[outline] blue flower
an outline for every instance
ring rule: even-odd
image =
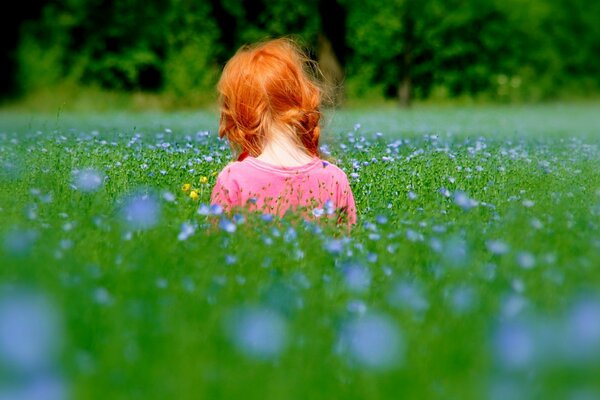
[[[228,219],[224,217],[220,220],[220,221],[219,225],[220,229],[229,233],[233,233],[236,231],[237,227],[233,222]]]

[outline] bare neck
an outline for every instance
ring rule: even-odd
[[[282,133],[276,132],[270,140],[266,144],[261,154],[256,158],[260,160],[274,165],[285,166],[298,166],[306,164],[312,161],[313,157],[308,154],[300,148],[299,148],[297,144],[286,135]]]

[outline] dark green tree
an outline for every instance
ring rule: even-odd
[[[3,85],[5,91],[17,89],[24,93],[57,86],[66,81],[75,85],[91,85],[110,90],[155,92],[170,98],[174,104],[194,105],[214,100],[214,87],[222,66],[241,45],[279,36],[290,35],[300,40],[320,66],[326,82],[338,89],[332,97],[344,97],[341,88],[344,82],[352,96],[360,96],[375,90],[407,107],[413,99],[466,96],[506,101],[543,99],[574,94],[592,94],[600,91],[600,3],[578,0],[311,0],[300,2],[293,0],[159,0],[151,2],[140,0],[52,0],[47,2],[36,2],[38,9],[27,13],[31,18],[19,24],[19,35],[10,39],[15,43],[5,59],[18,61],[16,69],[7,64],[5,69],[15,83]]]

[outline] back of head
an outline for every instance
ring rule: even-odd
[[[274,132],[287,134],[310,155],[318,155],[321,92],[307,69],[309,60],[294,42],[288,39],[276,39],[250,46],[242,47],[227,63],[218,84],[221,108],[219,135],[228,139],[235,151],[240,152],[244,151],[255,157],[260,155],[266,143]]]

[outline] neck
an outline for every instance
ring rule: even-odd
[[[297,144],[283,132],[274,132],[270,140],[265,145],[261,154],[256,158],[260,160],[271,164],[283,166],[300,166],[308,163],[314,158],[301,148],[299,148]]]

